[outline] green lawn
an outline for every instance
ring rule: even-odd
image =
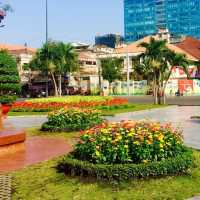
[[[12,173],[13,181],[13,196],[12,200],[138,200],[142,199],[146,200],[161,199],[159,200],[169,199],[186,199],[196,195],[200,195],[200,152],[194,150],[195,165],[196,167],[192,168],[190,174],[185,176],[169,177],[165,177],[156,179],[140,180],[124,183],[118,186],[113,186],[106,183],[97,183],[92,180],[67,177],[63,174],[56,173],[55,167],[59,158],[49,161]],[[62,137],[73,142],[74,137],[79,133],[46,133],[47,136],[55,135],[57,137]],[[43,133],[35,129],[28,129],[29,136],[41,135]]]
[[[8,113],[8,116],[35,116],[35,115],[39,116],[43,115],[47,115],[47,112],[12,112],[12,111]]]
[[[103,115],[113,115],[122,113],[138,111],[145,110],[153,109],[158,108],[163,108],[167,106],[168,105],[163,105],[145,104],[128,104],[127,106],[121,105],[123,106],[110,106],[112,107],[104,106],[98,107],[99,110],[101,110]],[[26,116],[31,115],[29,116],[36,115],[46,115],[49,113],[45,112],[9,112],[9,116]]]
[[[123,113],[132,112],[146,110],[158,108],[163,108],[168,106],[166,105],[162,105],[146,104],[128,104],[127,108],[126,106],[121,106],[114,108],[116,107],[111,107],[111,109],[99,109],[102,111],[103,115],[113,115]]]

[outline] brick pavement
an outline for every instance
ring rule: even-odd
[[[37,163],[57,157],[65,154],[70,152],[71,148],[71,146],[64,138],[44,137],[31,137],[27,139],[25,143],[25,149],[18,152],[0,156],[0,173],[6,173],[11,171],[18,170],[33,164]]]

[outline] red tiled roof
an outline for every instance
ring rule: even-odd
[[[199,40],[195,38],[190,37],[186,37],[183,41],[177,44],[176,46],[182,49],[193,56],[197,59],[200,60],[200,40]]]
[[[38,49],[28,47],[21,45],[12,45],[4,44],[0,44],[0,49],[2,50],[6,50],[10,52],[11,53],[20,53],[27,52],[33,54],[35,54],[37,50]]]
[[[125,53],[134,53],[139,54],[145,52],[145,48],[139,46],[142,42],[149,43],[151,38],[153,37],[155,40],[159,40],[159,37],[157,36],[148,36],[146,37],[145,37],[124,47],[118,48],[116,49],[116,53],[122,54]],[[177,53],[183,54],[187,56],[186,57],[190,60],[197,61],[197,58],[194,56],[189,52],[188,52],[181,48],[173,44],[171,44],[167,43],[167,47],[173,51]]]

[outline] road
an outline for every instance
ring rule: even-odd
[[[167,104],[171,105],[192,106],[200,106],[200,96],[185,96],[183,97],[168,97],[166,103],[167,101]],[[152,96],[132,96],[128,97],[124,97],[128,99],[130,103],[143,104],[154,103],[154,100]]]

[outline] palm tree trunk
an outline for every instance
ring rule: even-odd
[[[165,106],[166,102],[166,92],[165,94],[166,90],[166,89],[168,81],[166,81],[163,88],[163,103]]]
[[[153,87],[154,100],[154,104],[157,105],[158,103],[158,99],[157,96],[158,98],[157,94],[158,96],[157,83],[157,79],[155,73],[154,74]]]
[[[158,104],[161,105],[162,103],[162,78],[161,71],[159,71],[158,85]]]
[[[59,75],[59,96],[62,96],[62,75]]]
[[[54,86],[55,97],[56,96],[58,96],[58,89],[57,85],[54,74],[53,72],[50,72],[51,74]]]

